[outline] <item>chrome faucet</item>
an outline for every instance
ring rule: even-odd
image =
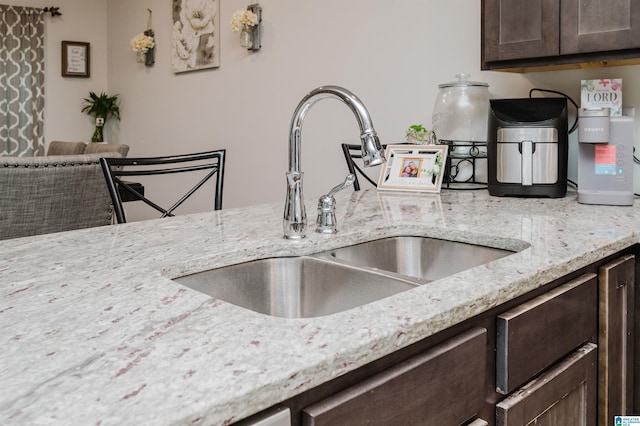
[[[284,232],[284,237],[288,239],[304,239],[307,221],[302,190],[303,174],[300,167],[301,151],[301,133],[303,121],[308,110],[318,101],[325,98],[332,98],[340,100],[348,106],[354,114],[360,127],[362,150],[362,156],[365,168],[385,163],[384,153],[368,112],[361,100],[348,90],[337,86],[323,86],[313,90],[302,99],[294,112],[290,126],[289,145],[289,170],[286,174],[288,187],[283,220]]]

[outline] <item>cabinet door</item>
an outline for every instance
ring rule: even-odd
[[[567,425],[580,426],[596,426],[597,346],[592,343],[588,343],[560,362],[547,372],[530,382],[510,396],[496,405],[496,425],[501,426],[522,426],[526,425],[547,426]]]
[[[379,425],[428,426],[459,425],[474,417],[484,406],[485,400],[487,329],[475,328],[386,370],[302,410],[302,422],[304,426]]]
[[[601,52],[635,48],[640,47],[640,2],[633,0],[561,0],[561,32],[560,53],[564,55],[569,54]]]
[[[634,256],[628,255],[601,267],[599,273],[599,374],[599,424],[605,425],[614,424],[614,415],[620,415],[631,414],[633,410],[633,372],[634,365],[633,346],[634,280],[634,271],[635,265]]]
[[[487,62],[550,56],[555,56],[559,55],[560,0],[482,0],[482,24],[483,32],[482,63]]]

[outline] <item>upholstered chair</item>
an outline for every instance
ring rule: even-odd
[[[76,142],[56,141],[52,141],[49,145],[46,156],[57,155],[73,155],[84,154],[87,144],[84,142]]]
[[[117,152],[121,154],[122,158],[126,158],[130,147],[125,144],[117,144],[95,143],[88,143],[84,152],[86,154],[100,153],[111,152]]]
[[[93,227],[111,224],[112,216],[111,199],[99,161],[100,157],[115,158],[121,157],[120,153],[100,153],[96,154],[42,156],[36,157],[0,157],[0,186],[2,193],[0,200],[0,240]]]

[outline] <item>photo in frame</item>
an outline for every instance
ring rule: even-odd
[[[62,69],[62,77],[79,77],[86,78],[90,77],[90,43],[86,42],[66,41],[61,41]]]
[[[381,190],[422,192],[439,193],[441,189],[448,152],[448,145],[388,145],[385,153],[387,160],[380,173],[377,188]]]
[[[209,68],[215,68],[220,66],[220,0],[172,0],[173,6],[172,16],[173,20],[172,37],[172,73],[179,73]]]

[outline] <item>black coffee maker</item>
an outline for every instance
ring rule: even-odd
[[[567,188],[568,139],[567,116],[567,98],[542,98],[496,99],[490,101],[487,154],[488,166],[488,189],[490,194],[496,196],[537,197],[546,197],[557,198],[565,196]]]

